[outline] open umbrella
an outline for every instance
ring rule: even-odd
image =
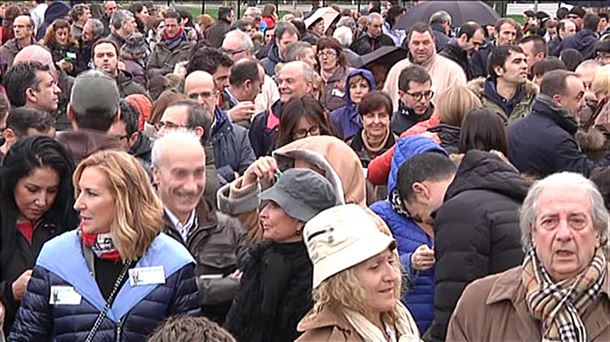
[[[409,10],[401,17],[396,25],[396,29],[409,29],[415,23],[419,21],[428,22],[431,15],[438,11],[443,10],[449,13],[452,19],[452,26],[460,26],[464,23],[470,21],[475,21],[482,25],[494,24],[500,18],[499,14],[486,4],[481,1],[427,1],[418,4]]]
[[[326,32],[335,19],[341,14],[336,11],[331,7],[324,7],[318,9],[310,16],[304,20],[307,29],[316,21],[321,18],[323,19],[324,23],[324,32]]]
[[[563,2],[571,5],[585,7],[610,7],[610,0],[606,0],[604,1],[561,1]]]
[[[370,68],[373,64],[387,66],[388,69],[399,61],[407,57],[407,51],[402,48],[394,46],[381,46],[381,47],[367,54],[363,55],[359,57],[359,63],[353,67],[364,68]]]

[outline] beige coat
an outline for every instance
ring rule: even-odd
[[[432,88],[435,92],[435,97],[442,93],[451,86],[465,86],[467,82],[466,76],[462,68],[456,63],[447,58],[435,53],[430,59],[421,65],[421,66],[427,70],[431,77],[432,81]],[[390,69],[384,84],[383,90],[391,97],[393,105],[394,111],[398,110],[399,95],[398,94],[398,83],[400,74],[404,69],[412,64],[410,56],[398,62]]]
[[[517,266],[502,273],[486,277],[475,281],[467,286],[459,301],[450,321],[447,334],[447,341],[541,341],[541,323],[533,318],[529,313],[525,300],[525,288],[521,282],[521,266]],[[589,341],[610,341],[610,305],[609,282],[607,276],[602,290],[598,299],[586,311],[582,318],[587,330]]]
[[[364,342],[362,338],[355,331],[344,316],[339,314],[334,310],[327,307],[321,312],[313,318],[307,316],[300,321],[297,327],[298,332],[305,332],[295,342],[343,342]]]

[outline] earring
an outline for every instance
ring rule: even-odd
[[[302,234],[302,230],[301,228],[297,228],[296,231],[296,235],[299,236]]]

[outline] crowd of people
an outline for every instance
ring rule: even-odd
[[[322,8],[317,0],[308,14],[297,10],[281,14],[273,4],[247,7],[242,14],[221,6],[215,18],[152,2],[26,1],[0,4],[0,324],[7,341],[373,341],[610,341],[609,213],[610,209],[610,29],[607,12],[580,7],[560,8],[554,14],[526,11],[523,25],[508,17],[492,22],[453,22],[451,14],[441,10],[403,30],[397,25],[407,10],[397,1],[371,1],[363,13],[334,5]],[[404,56],[389,64],[387,54]]]

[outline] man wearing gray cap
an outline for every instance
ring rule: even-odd
[[[108,130],[114,121],[119,119],[119,94],[117,86],[114,80],[103,72],[98,70],[91,70],[80,74],[75,80],[68,106],[68,117],[71,122],[73,131],[63,132],[57,136],[57,140],[62,143],[77,164],[91,154],[100,150],[113,149],[122,149],[121,145],[118,139],[107,134]]]

